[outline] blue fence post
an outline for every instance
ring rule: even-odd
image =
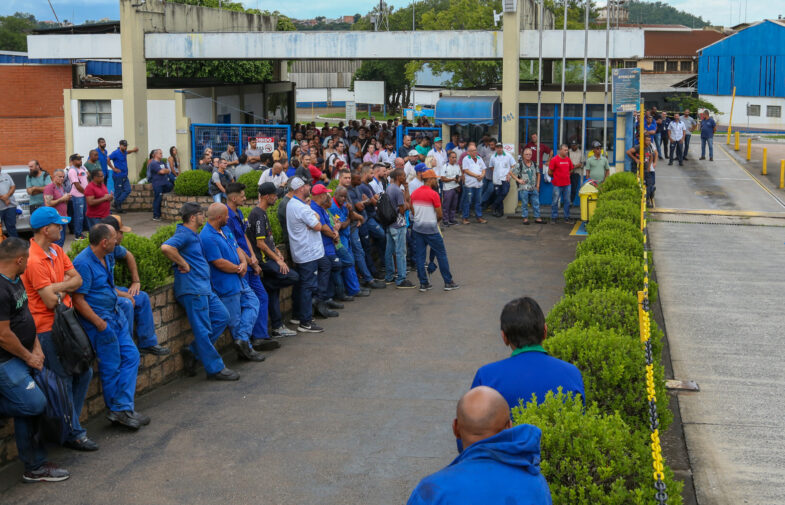
[[[243,149],[243,126],[239,126],[238,129],[238,142],[237,151],[238,159],[241,155],[242,157]]]
[[[624,171],[631,172],[631,167],[630,165],[631,161],[626,155],[626,151],[633,146],[633,127],[634,129],[633,113],[625,113],[626,122],[625,123],[625,142],[624,167]]]
[[[191,156],[192,162],[191,169],[193,170],[197,169],[196,158],[196,150],[197,152],[196,144],[195,125],[190,125],[191,135],[191,147],[192,151]]]

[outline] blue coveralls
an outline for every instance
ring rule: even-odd
[[[235,273],[225,273],[211,263],[216,260],[223,259],[238,265],[240,261],[237,251],[238,245],[233,234],[229,228],[225,226],[218,230],[208,223],[203,228],[199,235],[206,260],[209,262],[210,276],[214,290],[229,313],[229,320],[228,324],[234,340],[249,341],[258,316],[259,307],[258,300],[244,278]]]
[[[133,303],[127,298],[118,297],[119,306],[125,315],[127,320],[131,337],[136,333],[139,348],[148,348],[158,345],[157,336],[155,332],[155,328],[150,301],[147,293],[140,290],[138,294],[133,297],[134,301]],[[115,247],[113,254],[115,260],[125,258],[127,254],[127,249],[120,245]],[[118,287],[117,289],[124,292],[128,292],[128,289],[124,287]]]
[[[76,292],[84,295],[85,300],[96,314],[108,324],[104,331],[100,331],[90,322],[83,318],[82,323],[96,354],[105,403],[108,409],[113,412],[134,411],[134,398],[139,361],[139,353],[130,335],[128,323],[118,303],[113,274],[115,260],[113,254],[105,255],[103,265],[89,246],[75,258],[73,265],[82,278],[82,284]]]
[[[259,276],[255,274],[251,268],[248,268],[245,277],[246,281],[258,300],[258,315],[252,331],[252,338],[257,339],[266,339],[270,338],[268,331],[268,309],[269,297]],[[240,209],[236,212],[227,206],[228,212],[228,220],[227,225],[234,235],[237,240],[238,246],[245,252],[248,257],[253,258],[253,253],[249,250],[245,235],[248,225]]]
[[[355,268],[355,258],[351,243],[351,234],[350,227],[340,229],[339,234],[341,247],[336,249],[336,253],[341,262],[342,268],[342,276],[346,291],[349,296],[355,296],[360,290],[359,280]],[[338,206],[337,202],[333,199],[330,212],[336,221],[345,222],[349,219],[349,210],[346,204],[342,207]]]
[[[208,375],[216,374],[225,368],[222,358],[215,348],[214,343],[222,334],[229,321],[229,314],[219,298],[212,291],[209,266],[205,258],[198,235],[190,229],[178,223],[175,234],[164,243],[175,248],[190,267],[190,271],[184,274],[174,265],[174,291],[176,299],[185,310],[194,335],[194,341],[189,345],[189,349],[203,364]]]

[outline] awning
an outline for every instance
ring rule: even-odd
[[[483,125],[492,126],[500,115],[500,105],[498,97],[494,96],[466,96],[464,97],[454,96],[440,98],[436,105],[435,112],[435,125],[445,124],[450,125]]]

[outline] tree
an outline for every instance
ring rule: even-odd
[[[710,24],[702,18],[677,9],[663,2],[645,2],[637,0],[632,0],[627,8],[630,23],[651,24],[680,24],[695,28],[702,28]]]
[[[31,33],[38,23],[32,14],[16,12],[14,15],[0,17],[0,50],[27,52],[26,35]]]

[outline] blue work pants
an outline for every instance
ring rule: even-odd
[[[147,293],[140,290],[138,294],[134,296],[134,304],[127,298],[118,297],[119,305],[125,316],[129,327],[129,332],[132,338],[136,335],[138,346],[140,348],[149,348],[158,345],[150,300]],[[127,293],[128,289],[124,287],[117,287],[117,289]]]
[[[247,282],[243,281],[241,293],[232,294],[220,297],[229,315],[229,320],[228,324],[233,340],[249,341],[258,315],[259,308],[258,299],[252,289],[248,286]]]
[[[401,227],[398,228],[391,226],[387,228],[386,243],[385,259],[386,275],[386,280],[389,282],[395,280],[396,285],[400,285],[406,278],[406,237],[407,227]]]
[[[116,209],[121,209],[124,202],[131,193],[131,188],[129,180],[127,176],[120,176],[114,175],[113,179],[114,179],[115,192],[114,197],[114,205]]]
[[[351,227],[350,236],[350,249],[353,256],[355,265],[359,273],[359,277],[365,282],[372,282],[373,277],[368,267],[365,254],[360,236],[359,227]]]
[[[428,284],[428,278],[426,272],[425,262],[426,258],[426,246],[430,246],[431,250],[435,254],[439,269],[445,284],[450,284],[453,280],[450,270],[445,246],[441,233],[425,234],[413,231],[413,235],[416,246],[416,264],[418,276],[420,284]]]
[[[268,306],[269,300],[268,295],[259,276],[249,269],[245,277],[246,282],[255,295],[258,301],[258,314],[252,332],[252,339],[266,339],[270,337],[268,333]]]
[[[333,255],[325,256],[330,264],[330,269],[327,290],[327,295],[326,299],[343,298],[346,294],[346,293],[343,281],[342,272],[343,267],[340,259],[337,254]]]
[[[217,295],[211,293],[206,295],[186,294],[177,296],[178,303],[185,309],[195,340],[189,345],[189,349],[202,363],[208,375],[212,375],[221,371],[225,367],[221,357],[214,346],[214,342],[221,336],[229,321],[229,314]]]
[[[356,295],[360,289],[359,279],[355,267],[355,262],[350,243],[350,236],[340,235],[341,247],[336,250],[339,259],[341,263],[341,275],[345,289],[346,294],[350,296]]]
[[[42,415],[46,408],[47,400],[43,392],[39,389],[32,376],[33,370],[18,358],[14,357],[7,361],[0,363],[0,415],[13,418],[15,435],[19,458],[23,463],[26,472],[38,469],[46,460],[46,450],[42,438],[37,435],[37,416]]]

